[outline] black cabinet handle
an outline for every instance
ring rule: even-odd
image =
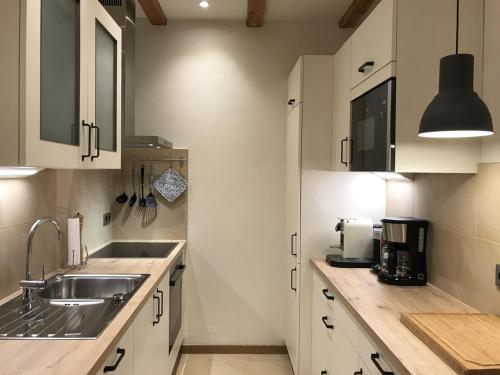
[[[348,139],[347,137],[341,140],[341,164],[344,164],[346,167],[348,164],[348,162],[346,161],[344,161],[344,142],[348,143]]]
[[[379,363],[378,360],[380,357],[379,353],[374,353],[372,354],[371,355],[371,359],[374,364],[379,371],[382,375],[394,375],[394,373],[392,372],[383,370],[383,369]]]
[[[327,370],[322,370],[320,374],[323,375],[327,375],[328,374]]]
[[[353,375],[363,375],[363,371],[361,368],[360,370],[353,373]]]
[[[374,66],[374,61],[366,61],[365,63],[358,68],[358,72],[363,73],[365,73],[367,67],[371,67],[370,68]]]
[[[176,284],[182,275],[185,270],[186,266],[187,265],[178,265],[177,268],[172,277],[170,280],[170,286],[172,287],[176,286]]]
[[[96,146],[97,154],[91,156],[91,161],[92,161],[97,158],[100,157],[100,128],[97,126],[92,124],[91,127],[91,128],[95,129],[96,139]]]
[[[295,293],[297,290],[297,289],[298,288],[294,287],[293,278],[294,280],[293,275],[297,270],[297,269],[295,266],[292,270],[291,268],[290,277],[290,285],[291,291],[292,289]]]
[[[93,126],[93,123],[90,125],[86,123],[82,119],[82,127],[88,127],[88,150],[87,154],[83,155],[82,156],[82,160],[83,162],[86,158],[91,157],[91,130]]]
[[[294,105],[296,100],[295,99],[291,99],[288,101],[288,105],[291,106],[293,106]]]
[[[105,366],[103,370],[104,373],[108,372],[112,372],[116,370],[124,357],[126,353],[125,349],[119,348],[118,346],[117,350],[117,354],[119,354],[119,356],[117,360],[114,365],[109,366]]]
[[[291,236],[291,255],[295,256],[295,257],[297,256],[297,252],[294,252],[294,238],[297,238],[297,233],[293,233]]]
[[[335,300],[335,297],[331,295],[328,294],[329,290],[327,289],[323,289],[322,292],[324,296],[325,296],[327,300]]]
[[[159,310],[160,310],[159,315],[160,319],[163,315],[164,298],[164,294],[162,290],[159,290],[157,287],[157,293],[160,294],[161,298],[161,302]]]
[[[331,324],[327,323],[328,318],[327,316],[323,316],[322,319],[322,321],[326,328],[329,329],[333,330],[334,328],[335,327]]]
[[[157,311],[155,320],[153,322],[153,326],[154,326],[159,323],[161,318],[160,311],[160,297],[157,296],[153,294],[153,298],[155,301],[156,299],[158,303],[157,306]]]

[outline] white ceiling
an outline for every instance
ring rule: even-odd
[[[265,20],[293,20],[297,21],[328,20],[338,22],[352,0],[268,0]],[[209,19],[232,20],[246,20],[247,0],[209,0],[210,4],[210,8],[204,9],[198,6],[198,0],[159,0],[160,3],[169,19]],[[139,5],[137,11],[137,17],[146,17]]]

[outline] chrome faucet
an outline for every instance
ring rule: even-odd
[[[23,289],[23,298],[24,302],[30,303],[32,300],[32,290],[43,289],[47,286],[47,282],[45,279],[45,266],[43,266],[42,271],[42,280],[32,280],[31,262],[32,258],[32,246],[33,238],[37,230],[40,225],[46,222],[50,222],[56,227],[58,234],[58,239],[61,240],[61,228],[58,222],[52,218],[48,217],[46,218],[38,219],[32,226],[29,232],[27,243],[26,273],[26,279],[21,281],[20,285]]]

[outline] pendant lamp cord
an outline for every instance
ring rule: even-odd
[[[457,4],[456,19],[456,54],[458,54],[459,46],[459,25],[460,7],[460,0],[457,0]]]

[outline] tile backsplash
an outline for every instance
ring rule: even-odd
[[[66,219],[79,211],[84,217],[83,241],[91,249],[111,240],[112,236],[112,226],[102,227],[102,213],[110,212],[112,200],[111,173],[107,171],[44,170],[34,176],[23,179],[0,180],[0,299],[16,291],[20,280],[24,278],[26,257],[26,240],[31,225],[38,218],[48,216],[55,217],[62,225],[63,235],[59,243],[55,229],[50,225],[42,225],[36,235],[33,245],[33,262],[32,266],[35,278],[40,277],[42,265],[45,265],[47,272],[53,271],[66,262],[67,246]]]
[[[430,282],[439,288],[477,309],[483,312],[500,313],[500,288],[495,285],[495,265],[500,263],[500,163],[480,164],[478,175],[437,174],[416,174],[413,182],[389,182],[387,193],[387,215],[415,216],[426,219],[431,222],[428,246],[428,262]]]

